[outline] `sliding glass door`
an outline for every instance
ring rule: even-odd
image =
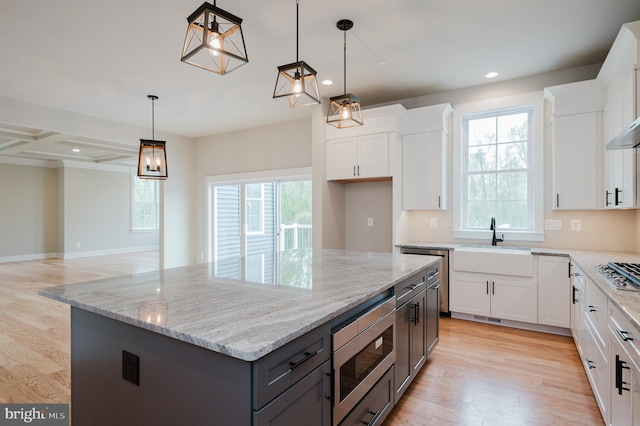
[[[209,203],[208,201],[209,221],[208,250],[209,261],[218,261],[220,266],[228,264],[230,274],[239,267],[239,256],[247,256],[247,267],[245,273],[260,274],[264,277],[272,273],[265,261],[260,261],[260,256],[282,250],[311,247],[311,180],[285,178],[259,181],[253,180],[230,182],[209,182]]]

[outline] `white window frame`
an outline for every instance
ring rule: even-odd
[[[260,229],[258,230],[250,231],[248,228],[249,227],[245,216],[245,221],[247,227],[246,235],[260,235],[264,234],[264,225],[265,219],[264,214],[265,208],[264,183],[260,181],[260,198],[247,197],[245,193],[245,215],[247,214],[246,209],[246,202],[250,200],[255,201],[260,201]],[[251,182],[246,184],[252,184]]]
[[[529,200],[528,204],[531,227],[526,230],[498,230],[498,236],[504,234],[506,242],[515,241],[544,241],[543,221],[544,213],[544,168],[543,159],[544,137],[544,125],[543,92],[537,92],[463,104],[454,106],[453,118],[454,122],[453,141],[453,197],[458,202],[453,202],[454,223],[453,238],[458,239],[477,239],[490,240],[492,236],[488,222],[486,230],[464,229],[465,222],[462,217],[465,211],[466,195],[467,190],[464,172],[466,167],[466,155],[464,135],[464,118],[470,115],[499,110],[528,106],[532,107],[531,127],[529,131],[530,144],[529,159],[530,163]]]
[[[135,207],[136,203],[135,194],[135,189],[136,179],[140,179],[137,175],[132,173],[131,176],[132,177],[131,184],[131,232],[154,232],[159,230],[159,186],[159,181],[155,180],[147,179],[152,182],[154,186],[154,196],[156,208],[155,209],[155,228],[135,228]]]

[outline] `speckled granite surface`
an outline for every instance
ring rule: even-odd
[[[39,290],[40,295],[98,314],[243,360],[252,361],[257,359],[360,304],[434,262],[439,261],[440,257],[327,250],[293,250],[274,254],[232,259],[219,262],[54,287]]]

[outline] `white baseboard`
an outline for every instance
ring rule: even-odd
[[[571,330],[567,328],[544,325],[545,324],[536,324],[502,319],[455,312],[451,312],[451,317],[460,319],[473,321],[502,326],[527,330],[536,331],[565,336],[571,336]]]
[[[145,246],[113,249],[88,251],[69,253],[39,253],[10,256],[0,256],[0,263],[25,261],[58,258],[67,259],[107,255],[133,253],[147,251],[155,251],[159,250],[159,246],[156,245],[152,246]]]

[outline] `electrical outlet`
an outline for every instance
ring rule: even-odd
[[[561,220],[545,220],[545,230],[561,230]]]
[[[581,229],[581,220],[577,219],[572,219],[571,222],[571,230],[574,231],[580,231]]]
[[[76,248],[80,248],[81,247],[81,243],[79,242],[76,243]]]
[[[139,356],[123,350],[122,353],[122,378],[138,386],[139,386]]]
[[[431,218],[430,221],[430,227],[433,228],[437,228],[438,226],[438,219],[436,218]]]
[[[367,221],[367,225],[370,227],[374,226],[373,225],[373,218],[368,218]]]

